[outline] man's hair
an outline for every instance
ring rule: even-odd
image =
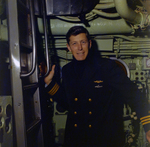
[[[74,26],[70,28],[67,33],[66,36],[67,43],[69,44],[70,38],[71,35],[75,36],[81,33],[85,33],[88,40],[90,40],[90,36],[88,30],[82,26]]]

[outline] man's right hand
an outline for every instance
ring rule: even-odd
[[[53,64],[52,69],[49,73],[44,79],[44,82],[48,85],[49,85],[53,78],[54,74],[55,64],[54,66]],[[40,71],[40,75],[44,75],[46,73],[47,69],[47,68],[44,62],[41,62],[39,66]]]
[[[49,73],[44,79],[44,81],[48,86],[50,84],[52,80],[54,75],[55,65],[54,66],[53,64],[52,69]]]

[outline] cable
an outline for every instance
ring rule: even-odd
[[[112,1],[112,3],[102,4],[97,4],[95,7],[95,9],[107,9],[115,7],[115,5]]]
[[[111,18],[118,17],[119,17],[119,14],[117,13],[106,13],[100,10],[94,9],[91,11],[97,14],[102,16]]]

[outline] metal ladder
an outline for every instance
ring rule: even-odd
[[[18,0],[7,0],[7,5],[6,3],[8,18],[9,42],[10,62],[11,70],[10,68],[11,76],[11,83],[12,93],[13,107],[15,130],[14,128],[15,133],[16,143],[15,143],[17,147],[44,147],[43,138],[43,134],[41,117],[40,94],[39,92],[37,59],[36,50],[35,32],[33,1],[31,0],[23,2]],[[32,30],[31,37],[29,30],[31,29]],[[22,7],[18,7],[19,4]],[[30,19],[32,21],[26,21]]]

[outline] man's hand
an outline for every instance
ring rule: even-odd
[[[53,78],[54,74],[55,64],[54,66],[53,64],[52,69],[49,73],[44,79],[44,82],[48,85],[49,85]],[[41,62],[39,66],[41,76],[42,75],[44,75],[46,73],[47,69],[47,68],[44,62]]]
[[[54,66],[53,64],[52,69],[49,73],[44,79],[44,82],[48,85],[49,85],[53,78],[54,74],[55,64]]]
[[[146,137],[149,143],[150,143],[150,130],[146,132]]]

